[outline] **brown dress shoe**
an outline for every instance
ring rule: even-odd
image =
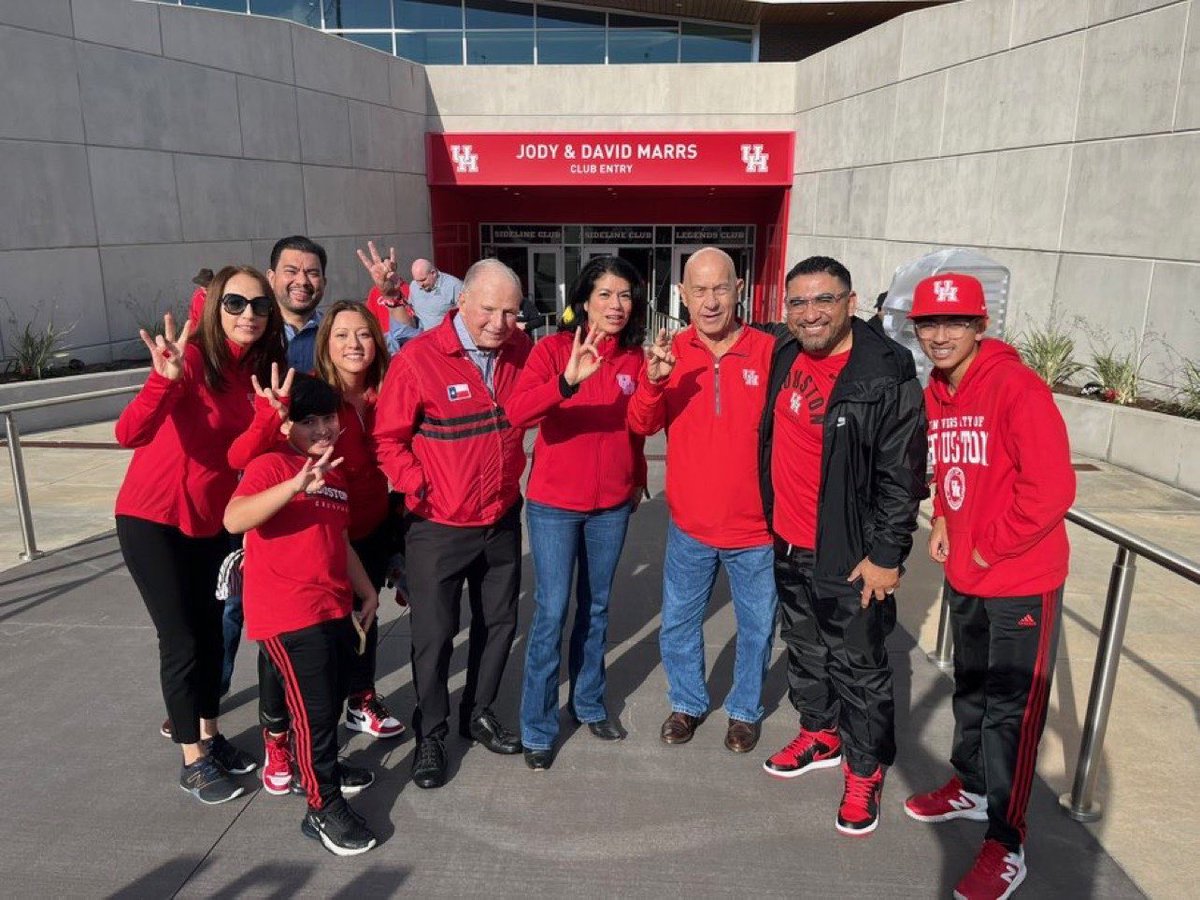
[[[724,744],[728,750],[737,753],[745,753],[754,749],[759,739],[760,733],[760,724],[748,722],[730,718]]]
[[[704,716],[698,717],[674,710],[667,718],[662,725],[660,737],[663,742],[669,744],[682,744],[691,740],[697,728],[703,720]]]

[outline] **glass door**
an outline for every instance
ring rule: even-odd
[[[671,287],[670,315],[687,323],[691,321],[679,291],[679,285],[682,281],[684,267],[691,255],[703,248],[698,245],[675,245],[672,249],[673,263],[672,267],[673,277]],[[752,250],[747,247],[726,246],[721,248],[733,258],[736,275],[744,280],[742,295],[739,299],[739,317],[747,319],[747,298],[752,296],[751,270]]]
[[[544,317],[544,322],[530,333],[535,338],[544,336],[555,329],[565,304],[564,255],[562,246],[528,246],[528,295],[540,316]]]

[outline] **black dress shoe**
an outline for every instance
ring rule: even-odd
[[[532,771],[544,771],[549,769],[553,762],[554,757],[553,750],[542,750],[524,749],[524,756],[526,764]]]
[[[429,737],[418,742],[414,755],[412,770],[412,780],[418,787],[426,789],[442,787],[446,781],[447,759],[443,740],[439,737]]]
[[[587,726],[592,735],[601,740],[606,741],[620,741],[624,739],[625,735],[612,720],[606,718],[599,721],[587,723]]]
[[[492,752],[504,755],[510,755],[521,753],[523,748],[518,736],[504,728],[490,710],[486,710],[464,725],[460,725],[460,734],[464,737],[479,743]]]

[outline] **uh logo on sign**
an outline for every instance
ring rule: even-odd
[[[456,173],[479,173],[478,165],[479,155],[473,151],[472,145],[468,144],[461,145],[455,144],[450,147],[452,159],[454,163]]]

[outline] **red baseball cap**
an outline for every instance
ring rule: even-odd
[[[987,311],[984,290],[979,280],[970,275],[948,272],[928,277],[919,282],[914,289],[912,307],[908,315],[909,319],[930,316],[958,316],[987,317]]]

